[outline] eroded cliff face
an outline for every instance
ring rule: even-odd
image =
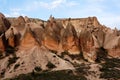
[[[8,63],[10,63],[9,60],[13,58],[14,58],[17,60],[13,63],[15,64],[9,64],[9,65],[5,62],[4,61],[7,59],[3,59],[3,62],[1,65],[0,66],[1,71],[0,72],[4,70],[5,70],[5,78],[11,78],[20,74],[26,74],[33,71],[34,69],[35,71],[35,67],[39,67],[43,70],[48,70],[46,69],[52,68],[50,69],[54,68],[54,70],[72,69],[74,69],[73,65],[67,61],[64,60],[60,58],[55,54],[51,52],[43,46],[41,46],[37,40],[36,36],[35,36],[30,28],[31,27],[25,27],[25,30],[23,35],[25,35],[21,38],[20,43],[18,49],[15,53],[14,56],[7,57],[8,61]],[[45,65],[49,65],[47,64],[50,63],[52,64],[48,67]],[[16,68],[16,65],[18,65],[20,66]],[[52,65],[53,65],[53,67],[49,67]],[[2,64],[3,64],[5,65],[3,66]]]
[[[4,43],[3,39],[4,41],[3,36],[5,35],[1,35],[0,38],[0,51],[4,52],[5,51],[5,47]]]
[[[21,16],[17,18],[7,18],[2,14],[0,14],[0,24],[1,22],[0,31],[0,73],[5,73],[3,74],[6,78],[11,76],[13,77],[20,74],[32,72],[35,68],[36,66],[41,68],[43,70],[49,70],[50,67],[47,66],[48,63],[51,63],[52,67],[52,70],[75,69],[74,68],[73,64],[77,63],[81,63],[81,55],[83,55],[83,58],[90,62],[94,63],[98,58],[99,55],[103,55],[104,57],[104,53],[107,53],[107,57],[108,56],[115,58],[120,58],[120,31],[116,29],[114,30],[110,29],[99,23],[96,17],[81,18],[75,19],[70,18],[68,19],[59,19],[52,17],[47,21],[45,21],[37,19],[32,19],[27,17],[23,17]]]
[[[118,33],[117,35],[115,31],[110,32],[112,33],[108,32],[106,34],[104,44],[104,48],[108,50],[108,54],[113,57],[120,57],[120,37]]]
[[[64,28],[59,24],[61,23],[57,23],[54,19],[54,18],[50,19],[48,20],[50,21],[47,21],[45,29],[44,35],[43,39],[44,37],[44,45],[48,48],[52,50],[56,50],[55,51],[59,49],[59,45],[61,37],[60,34],[62,28]]]
[[[1,34],[7,30],[10,26],[10,23],[1,12],[0,14],[0,34]]]
[[[68,18],[64,19],[56,19],[59,23],[59,21],[62,22],[62,23],[65,28],[67,24],[68,24],[68,23],[70,19],[71,23],[74,27],[77,33],[78,32],[82,32],[80,31],[84,28],[91,27],[100,27],[101,25],[98,21],[96,17],[90,17],[86,18],[75,18],[71,19],[73,18],[70,18],[66,19]]]
[[[76,55],[82,53],[86,55],[87,53],[89,54],[93,54],[97,55],[96,50],[96,49],[103,48],[108,50],[108,54],[112,55],[113,52],[111,51],[116,51],[113,56],[114,58],[116,54],[119,58],[119,31],[117,30],[114,31],[114,30],[109,29],[103,25],[101,25],[98,21],[96,17],[81,18],[75,19],[70,19],[72,18],[66,19],[59,19],[52,17],[47,21],[37,20],[31,19],[27,17],[25,17],[25,18],[21,16],[15,19],[16,18],[10,19],[10,18],[7,20],[4,15],[2,13],[1,16],[1,20],[2,18],[6,19],[9,23],[10,22],[12,26],[11,26],[6,32],[4,28],[1,28],[1,30],[5,32],[6,40],[4,42],[8,43],[9,46],[15,47],[19,47],[20,43],[20,39],[24,36],[25,31],[25,27],[30,27],[30,28],[33,32],[34,35],[41,46],[44,46],[50,50],[53,50],[59,53],[66,51],[67,51],[71,54]],[[1,49],[4,50],[6,49],[3,49],[5,45],[1,45]],[[97,57],[94,57],[93,61],[95,61]],[[1,44],[3,43],[2,40],[2,35],[1,38]],[[5,24],[2,20],[3,25],[6,25]],[[9,27],[10,26],[5,26],[7,27],[5,28]],[[0,33],[3,34],[3,32]],[[27,43],[26,41],[25,43]]]
[[[68,25],[67,23],[65,30],[64,28],[61,36],[61,41],[62,47],[64,51],[68,51],[69,53],[74,55],[79,54],[80,54],[80,48],[79,43],[79,39],[76,32],[74,27],[70,21],[69,20]]]

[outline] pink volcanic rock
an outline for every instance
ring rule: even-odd
[[[86,29],[84,30],[80,33],[80,37],[79,38],[80,40],[80,44],[84,58],[88,60],[89,62],[93,62],[97,59],[97,55],[95,46],[93,37],[91,32]]]
[[[106,34],[104,44],[104,48],[107,49],[109,55],[116,58],[116,57],[120,57],[120,38],[119,34],[116,34],[116,32],[106,32]]]
[[[4,32],[9,28],[11,24],[10,23],[1,12],[0,14],[0,34]]]
[[[63,30],[61,40],[62,40],[62,44],[61,42],[63,49],[63,50],[67,51],[66,50],[71,54],[79,54],[80,52],[80,48],[79,44],[78,40],[79,42],[77,35],[76,30],[75,32],[74,26],[70,23],[72,22],[68,22],[68,23],[65,29]]]
[[[44,44],[48,49],[55,50],[55,51],[59,49],[60,37],[61,29],[64,27],[62,25],[54,20],[54,18],[52,18],[48,21],[47,22],[45,29],[44,36],[44,41],[43,42]]]
[[[4,52],[5,50],[5,46],[3,40],[3,35],[1,35],[0,38],[0,51]]]
[[[16,19],[15,20],[12,24],[12,26],[13,26],[19,31],[20,31],[24,30],[25,26],[25,22],[26,24],[24,17],[22,16],[20,16]]]

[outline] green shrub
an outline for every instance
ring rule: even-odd
[[[53,50],[48,50],[51,52],[55,54],[57,54],[57,51]]]
[[[32,77],[32,76],[25,74],[20,74],[19,77],[15,77],[14,79],[9,79],[12,80],[33,80]]]
[[[107,58],[105,63],[101,64],[102,66],[103,67],[99,70],[102,72],[100,76],[101,78],[110,79],[116,80],[120,79],[120,69],[119,71],[120,65],[120,59],[114,58],[111,59]]]
[[[50,69],[57,67],[52,63],[51,64],[50,60],[46,66]]]
[[[6,49],[6,53],[14,53],[16,51],[14,47],[10,46],[9,45]]]
[[[38,72],[42,70],[41,67],[37,66],[33,69]]]
[[[16,64],[14,67],[14,69],[17,69],[20,65],[21,64]]]
[[[59,57],[61,58],[64,58],[65,55],[69,55],[69,52],[68,51],[64,51],[64,53],[63,51]]]
[[[3,57],[3,54],[1,50],[0,51],[0,59],[4,58]]]
[[[5,71],[5,69],[3,69],[0,74],[0,77],[4,77]]]
[[[96,62],[98,62],[105,61],[108,55],[108,51],[102,47],[98,49],[97,53],[97,57]]]
[[[120,79],[120,70],[116,69],[101,69],[102,72],[100,76],[101,78],[110,79],[108,78],[116,79]]]
[[[16,62],[19,57],[15,57],[15,56],[11,58],[9,58],[7,67],[8,67],[12,64]]]
[[[68,55],[72,60],[76,59],[79,60],[83,57],[81,57],[81,53],[77,55],[73,55],[69,53],[69,52],[65,50],[66,51],[62,52],[60,57],[63,58],[64,58],[65,55]]]
[[[77,76],[72,73],[71,70],[62,70],[60,71],[54,71],[48,72],[38,73],[34,73],[34,75],[31,73],[26,74],[22,74],[12,79],[9,80],[87,80],[87,78],[81,75]]]

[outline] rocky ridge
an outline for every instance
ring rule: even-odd
[[[51,16],[48,21],[44,21],[39,19],[33,19],[26,17],[21,16],[17,18],[6,18],[1,12],[0,14],[0,69],[1,77],[4,78],[8,78],[12,77],[17,76],[20,74],[27,73],[25,74],[32,72],[33,70],[34,72],[36,67],[44,71],[45,70],[52,70],[52,71],[56,70],[75,69],[75,66],[72,64],[80,64],[86,60],[91,63],[95,63],[98,59],[101,59],[99,57],[103,56],[113,58],[120,58],[120,31],[116,29],[113,30],[99,23],[96,17],[80,18],[74,19],[70,18],[66,19],[61,19],[55,18]]]

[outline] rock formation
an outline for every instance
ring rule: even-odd
[[[4,40],[3,37],[5,35],[1,35],[0,38],[0,51],[4,52],[5,50],[5,46],[3,40]]]
[[[94,62],[96,59],[96,53],[95,44],[93,43],[95,43],[93,39],[92,33],[86,29],[82,31],[81,31],[80,35],[79,39],[80,37],[80,44],[84,58],[91,62]]]
[[[61,30],[63,27],[59,24],[61,23],[57,23],[54,19],[53,17],[51,20],[51,17],[49,21],[48,19],[45,29],[45,32],[43,36],[44,36],[44,44],[48,49],[55,50],[55,51],[59,49],[60,37]]]
[[[18,31],[22,34],[23,32],[22,31],[24,30],[25,26],[25,22],[24,17],[20,16],[16,19],[15,20],[12,24],[12,26],[14,26],[17,30]]]
[[[10,23],[1,12],[0,14],[0,35],[4,32],[9,28],[11,24]]]
[[[107,53],[109,57],[116,58],[120,58],[120,31],[116,29],[113,30],[99,23],[96,17],[80,18],[74,19],[70,18],[66,19],[58,19],[51,16],[49,20],[48,21],[44,21],[39,19],[34,19],[26,17],[21,16],[17,18],[7,18],[2,14],[0,12],[0,70],[1,76],[5,75],[4,76],[3,78],[7,78],[16,76],[20,74],[32,72],[34,72],[36,67],[38,68],[39,67],[42,71],[47,70],[59,70],[70,69],[74,69],[75,59],[77,63],[81,63],[81,55],[83,55],[83,58],[87,60],[89,62],[94,62],[98,59],[98,55],[104,55],[104,53]],[[48,63],[53,66],[48,66]]]
[[[16,55],[17,61],[13,64],[9,65],[9,68],[10,69],[7,69],[5,74],[7,79],[8,76],[8,78],[16,76],[20,74],[24,74],[23,73],[25,74],[33,71],[34,69],[35,71],[35,67],[39,67],[43,70],[45,70],[49,69],[49,67],[45,66],[49,63],[53,64],[55,66],[54,69],[55,70],[71,69],[75,69],[74,68],[69,62],[62,59],[57,56],[56,54],[52,53],[44,47],[42,46],[41,48],[40,46],[36,39],[36,38],[33,34],[30,28],[28,27],[26,27],[25,30],[24,36],[22,38],[20,42],[21,42],[19,46],[17,53],[16,51]],[[6,66],[2,67],[1,68],[2,71],[5,67]],[[15,67],[16,65],[20,65],[16,68]],[[8,67],[7,65],[6,68],[7,67]]]
[[[111,32],[107,32],[105,38],[104,44],[104,48],[108,50],[108,54],[113,57],[120,57],[120,36],[115,34],[115,32],[109,33]]]
[[[71,54],[80,54],[80,49],[78,41],[79,41],[77,35],[76,30],[75,32],[74,26],[70,23],[72,22],[68,22],[68,23],[65,29],[63,30],[61,39],[62,41],[62,46],[64,51],[67,51]]]

